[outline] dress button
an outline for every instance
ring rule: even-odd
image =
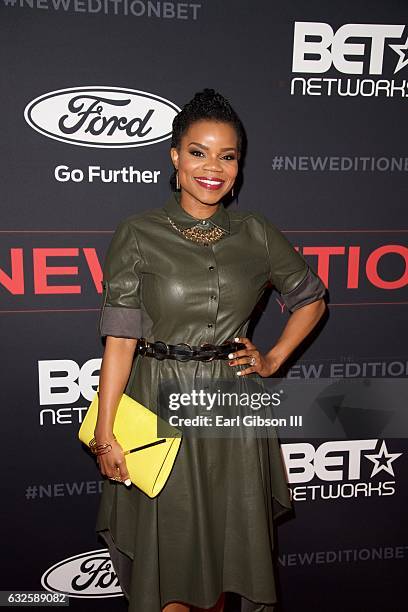
[[[214,266],[211,265],[211,267],[210,265],[208,269],[210,270],[214,270]]]
[[[213,324],[209,323],[208,326],[210,328],[214,327],[213,326]]]
[[[215,295],[211,295],[213,296],[210,296],[211,301],[212,300],[216,300],[217,299]]]

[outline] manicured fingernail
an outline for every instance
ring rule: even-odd
[[[234,340],[234,341],[238,342],[239,341],[239,337],[235,337]]]
[[[237,374],[237,376],[241,376],[241,371],[239,371],[235,374]]]
[[[234,353],[230,353],[229,355],[228,353],[228,358],[231,359],[235,358],[234,357]]]
[[[130,486],[132,483],[130,479],[129,478],[125,480],[124,483],[126,486]]]

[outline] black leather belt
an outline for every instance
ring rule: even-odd
[[[184,343],[180,343],[175,345],[171,345],[161,341],[149,342],[144,338],[139,338],[137,345],[136,353],[145,356],[150,356],[160,360],[168,358],[175,359],[179,361],[197,360],[202,361],[211,361],[215,359],[228,359],[228,354],[246,348],[243,343],[235,342],[225,341],[220,345],[205,343],[199,346],[191,346]]]

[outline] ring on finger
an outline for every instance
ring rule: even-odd
[[[253,366],[256,364],[256,358],[253,356],[250,361],[249,363],[252,367]]]

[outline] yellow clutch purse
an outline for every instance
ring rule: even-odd
[[[170,474],[182,440],[182,435],[180,431],[162,419],[156,414],[123,392],[118,406],[115,418],[113,432],[126,457],[126,463],[131,481],[146,494],[152,498],[158,495],[167,481]],[[98,388],[84,418],[78,433],[79,440],[89,447],[94,435],[98,412]],[[158,426],[165,436],[157,437]]]

